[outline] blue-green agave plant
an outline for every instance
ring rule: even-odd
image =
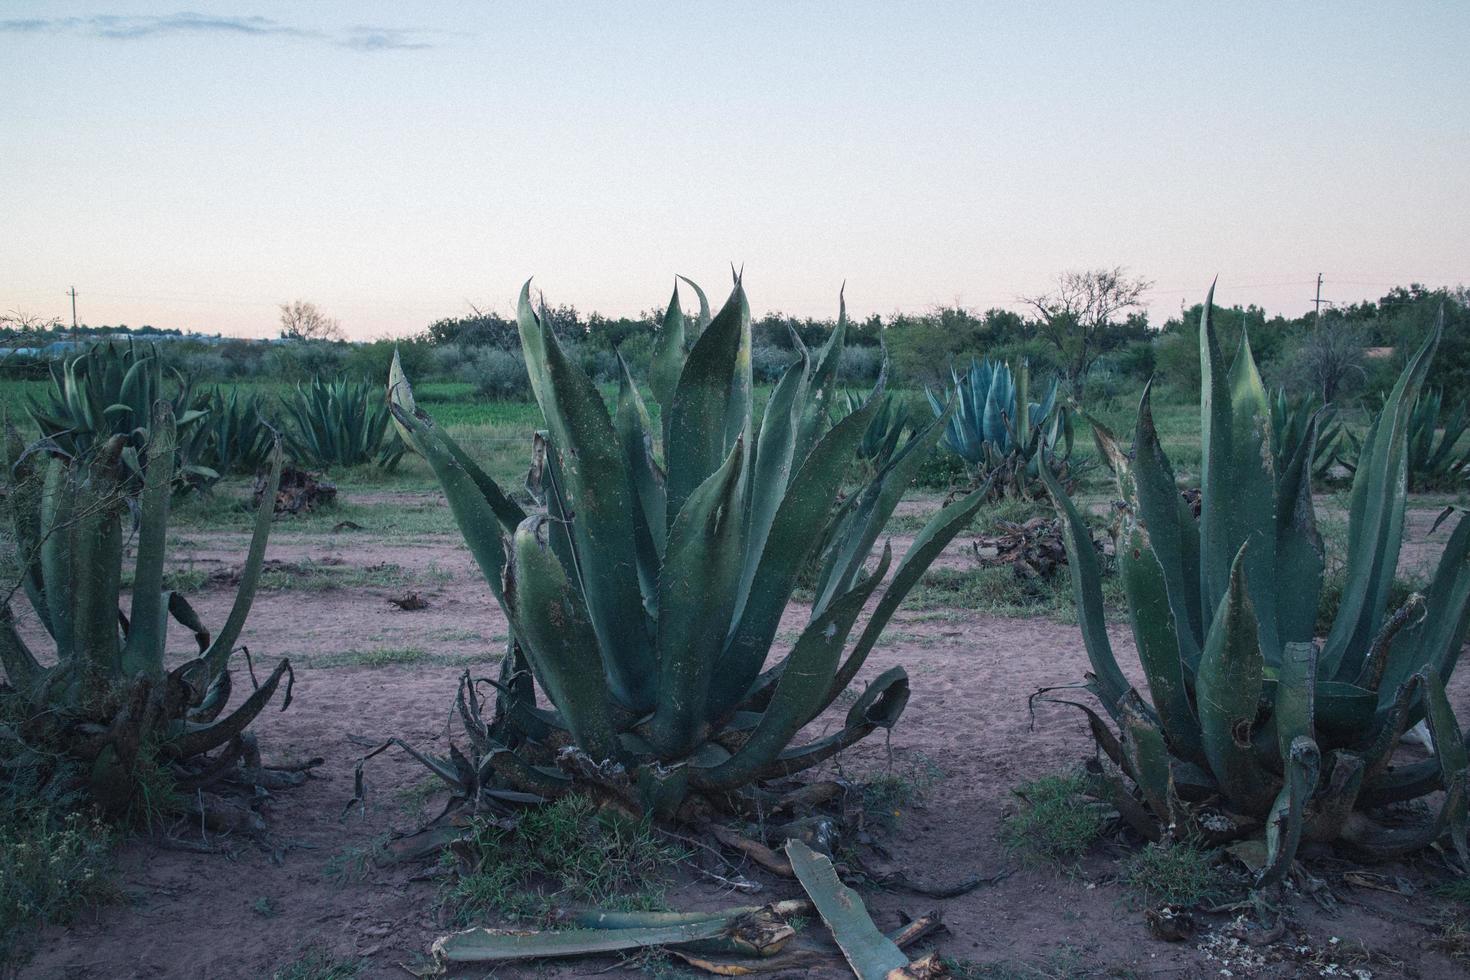
[[[420,409],[396,359],[388,383],[392,410],[405,439],[431,466],[514,635],[501,668],[494,719],[486,722],[473,684],[461,683],[458,705],[471,752],[422,758],[465,799],[480,802],[508,793],[555,795],[587,780],[644,811],[672,816],[685,801],[740,791],[761,780],[804,770],[898,719],[908,697],[907,675],[896,666],[871,679],[834,732],[793,747],[797,734],[850,686],[903,597],[984,500],[979,490],[941,510],[918,535],[850,647],[849,636],[893,564],[887,547],[869,569],[872,548],[923,458],[939,439],[945,417],[926,425],[860,486],[840,496],[854,453],[884,398],[883,379],[857,411],[826,428],[847,324],[845,310],[825,347],[799,356],[780,378],[758,422],[753,412],[748,303],[740,282],[686,353],[685,323],[676,291],[655,346],[649,384],[661,407],[662,425],[655,426],[626,365],[613,410],[531,305],[529,283],[521,293],[517,319],[531,383],[548,427],[538,440],[530,485],[546,509],[524,510]],[[804,568],[815,559],[820,567],[811,611],[793,646],[771,658],[781,619]]]
[[[1047,469],[1041,473],[1068,527],[1075,596],[1091,670],[1086,683],[1119,731],[1085,707],[1098,745],[1132,783],[1100,773],[1102,790],[1139,832],[1156,839],[1162,834],[1218,840],[1264,836],[1266,858],[1258,882],[1262,889],[1282,883],[1302,841],[1339,841],[1364,858],[1393,858],[1443,839],[1467,868],[1467,746],[1445,693],[1465,639],[1470,603],[1470,521],[1462,520],[1449,537],[1429,589],[1395,610],[1389,600],[1403,536],[1410,418],[1441,333],[1438,326],[1398,379],[1363,447],[1351,490],[1345,583],[1340,607],[1326,636],[1315,635],[1325,562],[1310,490],[1319,414],[1278,474],[1270,405],[1246,337],[1227,371],[1210,317],[1212,290],[1201,321],[1203,486],[1199,521],[1182,502],[1144,391],[1130,457],[1101,425],[1095,427],[1124,501],[1118,559],[1146,689],[1137,691],[1118,667],[1107,632],[1097,561],[1082,516]],[[1442,792],[1423,824],[1390,826],[1374,817],[1377,807]],[[1395,759],[1401,735],[1427,718],[1435,751],[1419,761]]]
[[[1013,491],[1027,496],[1045,459],[1064,472],[1074,442],[1070,414],[1058,401],[1059,383],[1053,378],[1039,402],[1030,401],[1030,369],[1024,359],[1015,373],[1005,361],[972,360],[969,371],[962,375],[952,369],[954,410],[949,413],[940,447],[961,457],[977,477],[997,476],[992,484],[999,492]],[[945,413],[947,404],[927,388],[925,393],[936,418]]]

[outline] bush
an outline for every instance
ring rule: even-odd
[[[104,823],[74,813],[58,823],[42,809],[19,816],[8,815],[0,825],[0,964],[16,964],[24,957],[24,939],[33,934],[39,925],[68,922],[78,911],[111,898],[116,890],[108,875],[113,834]]]
[[[755,346],[752,350],[752,372],[754,380],[757,384],[774,384],[787,367],[797,359],[795,352],[789,349],[771,346]]]
[[[344,342],[295,340],[284,342],[273,348],[266,360],[267,370],[278,380],[293,382],[305,381],[317,377],[338,378],[342,376],[350,347]]]
[[[460,377],[472,385],[477,395],[494,399],[511,400],[528,398],[530,394],[529,378],[524,360],[520,353],[494,348],[480,348],[464,351],[459,368]]]
[[[874,382],[878,375],[883,355],[880,347],[861,347],[845,346],[840,353],[838,365],[838,378],[845,382]]]

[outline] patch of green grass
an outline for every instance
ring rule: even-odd
[[[1024,851],[1059,863],[1078,860],[1099,838],[1108,822],[1104,809],[1086,796],[1086,779],[1080,772],[1045,776],[1017,787],[1012,791],[1019,801],[1018,808],[1002,820],[1001,840],[1008,849]]]
[[[163,580],[163,589],[183,593],[195,593],[201,590],[207,582],[209,575],[205,570],[190,567],[171,570],[165,573]]]
[[[69,922],[81,910],[115,898],[118,892],[110,876],[113,833],[105,823],[75,813],[59,819],[39,807],[22,815],[0,815],[0,963],[19,963],[26,955],[29,941],[41,925]]]
[[[299,563],[292,563],[289,567],[265,569],[260,576],[258,588],[264,590],[299,591],[321,591],[340,588],[385,587],[399,587],[411,584],[415,579],[398,564],[386,563],[366,567],[347,564],[332,564],[309,560]]]
[[[256,915],[268,919],[277,917],[281,912],[281,906],[268,896],[257,899],[251,906],[251,911]]]
[[[350,980],[359,976],[366,965],[363,960],[355,958],[340,958],[324,950],[313,949],[307,951],[299,958],[272,973],[272,980]]]
[[[316,669],[328,669],[350,667],[375,667],[421,665],[448,666],[465,666],[488,663],[483,654],[446,655],[433,653],[416,647],[386,647],[361,649],[355,648],[338,652],[319,654],[296,654],[292,656],[293,663],[301,667]]]
[[[1218,851],[1201,849],[1185,842],[1163,842],[1148,845],[1128,858],[1123,866],[1120,879],[1125,886],[1138,893],[1147,905],[1192,906],[1206,904],[1217,904],[1229,898],[1237,881],[1220,866]]]
[[[543,916],[557,905],[572,903],[607,908],[647,910],[661,908],[670,868],[685,857],[684,852],[658,835],[649,824],[601,809],[584,796],[569,795],[538,809],[524,811],[514,829],[506,829],[488,820],[476,823],[458,859],[446,853],[445,862],[463,862],[442,892],[443,905],[460,924],[481,920],[489,912],[514,918]]]

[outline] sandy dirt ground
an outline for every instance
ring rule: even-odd
[[[127,898],[39,936],[37,953],[21,976],[83,978],[265,978],[311,949],[364,960],[363,977],[406,976],[399,964],[419,963],[432,938],[446,931],[425,866],[368,869],[362,880],[340,880],[327,872],[343,856],[432,815],[432,802],[405,806],[404,797],[425,782],[425,770],[402,753],[386,753],[369,764],[367,810],[345,813],[362,745],[396,734],[425,749],[443,748],[459,664],[378,667],[308,666],[312,659],[353,651],[411,648],[488,665],[499,656],[505,623],[457,536],[401,536],[379,529],[331,535],[295,533],[283,522],[273,539],[269,557],[277,561],[330,560],[358,570],[394,564],[431,605],[420,612],[402,612],[386,600],[405,591],[403,584],[261,592],[244,635],[260,667],[286,655],[298,663],[293,703],[285,713],[269,709],[254,727],[268,760],[326,759],[307,786],[278,794],[267,807],[273,848],[248,840],[216,840],[228,853],[203,855],[136,839],[121,849],[119,875]],[[889,742],[875,735],[839,758],[842,774],[855,780],[896,767],[933,763],[943,774],[888,842],[897,862],[918,878],[1009,875],[957,899],[939,900],[871,890],[865,896],[880,927],[894,928],[901,916],[939,908],[949,931],[934,942],[942,953],[993,966],[995,976],[1243,977],[1254,976],[1438,977],[1463,974],[1430,946],[1434,910],[1425,900],[1347,885],[1331,860],[1313,867],[1331,882],[1339,900],[1334,911],[1301,901],[1293,930],[1271,948],[1247,949],[1228,939],[1229,915],[1207,916],[1201,937],[1173,945],[1149,937],[1138,900],[1112,881],[1118,853],[1105,844],[1077,868],[1064,871],[1005,850],[997,833],[1016,784],[1076,764],[1093,752],[1081,715],[1054,705],[1029,713],[1026,696],[1043,686],[1078,682],[1087,666],[1077,628],[1045,619],[1003,619],[956,611],[900,614],[858,681],[901,663],[912,677],[913,700]],[[187,566],[207,570],[239,562],[245,547],[240,535],[188,532]],[[674,908],[713,908],[750,901],[683,873],[667,897]],[[604,959],[551,967],[501,968],[498,977],[620,975],[616,961]],[[207,623],[223,621],[232,592],[211,586],[195,600]],[[769,900],[800,895],[796,885],[752,870]],[[1121,620],[1112,637],[1125,670],[1136,669],[1131,638]],[[1470,692],[1463,673],[1451,694],[1462,717],[1470,717]],[[1403,865],[1373,870],[1411,882],[1424,880],[1418,867]],[[965,568],[970,537],[960,537],[944,563]],[[790,976],[849,977],[835,962]],[[792,609],[786,626],[799,629],[805,611]],[[811,726],[813,736],[836,719],[824,716]],[[262,898],[280,914],[259,915]],[[1410,536],[1428,527],[1415,517]]]

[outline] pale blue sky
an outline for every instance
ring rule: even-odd
[[[474,303],[507,311],[521,281],[534,274],[552,301],[623,314],[664,303],[676,271],[724,292],[729,261],[743,262],[754,309],[829,316],[841,281],[856,313],[919,310],[938,302],[1010,306],[1066,268],[1120,264],[1157,282],[1150,309],[1158,322],[1221,275],[1220,298],[1294,313],[1306,308],[1319,270],[1334,301],[1376,297],[1392,282],[1470,283],[1470,3],[725,3],[342,3],[96,4],[0,3],[0,309],[69,316],[64,291],[75,283],[83,319],[261,335],[274,331],[277,302],[313,299],[359,337],[407,333]]]

